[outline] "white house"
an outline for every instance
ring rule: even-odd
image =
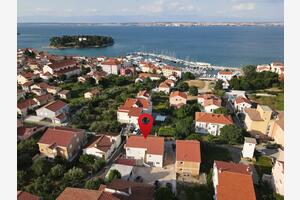
[[[106,134],[101,134],[96,136],[93,140],[87,147],[83,149],[83,153],[86,154],[93,155],[97,157],[102,158],[106,161],[110,158],[114,151],[118,148],[121,143],[121,137],[120,133],[113,134],[111,133],[104,133]]]
[[[118,122],[123,123],[130,124],[134,124],[136,127],[138,124],[138,118],[142,113],[146,113],[151,114],[152,112],[152,102],[143,98],[128,98],[123,105],[121,105],[118,109],[117,114],[117,118]]]
[[[102,70],[108,74],[113,74],[118,75],[119,73],[120,68],[121,66],[121,62],[116,59],[110,58],[109,59],[103,62],[101,62],[101,64]]]
[[[256,144],[257,144],[256,139],[248,137],[245,137],[244,140],[244,144],[242,152],[242,156],[245,158],[253,158],[254,153]]]
[[[138,93],[136,97],[137,98],[141,98],[151,101],[151,97],[150,93],[146,90],[143,90],[139,92]]]
[[[157,91],[162,92],[166,93],[164,94],[169,94],[171,89],[171,85],[168,83],[164,81],[165,82],[160,83],[158,89],[157,87]]]
[[[197,133],[201,133],[206,134],[208,133],[212,135],[216,136],[220,134],[220,129],[226,125],[230,125],[234,123],[233,122],[230,116],[226,116],[221,114],[216,114],[200,112],[196,112],[195,115],[195,122],[196,120],[195,126],[195,130]]]
[[[250,100],[245,97],[241,96],[240,96],[236,98],[234,102],[234,106],[237,111],[240,112],[244,112],[244,109],[247,108],[251,108],[252,106],[252,104]]]
[[[105,177],[105,179],[108,179],[109,175],[112,170],[116,170],[120,172],[121,176],[121,179],[128,181],[132,175],[134,170],[134,166],[119,164],[115,164],[114,162],[110,168],[107,173]]]
[[[163,76],[168,77],[172,75],[177,77],[180,78],[181,78],[182,74],[182,72],[180,68],[177,68],[172,66],[166,65],[168,66],[164,66],[160,69],[162,70]]]
[[[60,100],[58,100],[53,102],[52,102],[36,110],[36,112],[37,116],[46,118],[52,120],[52,123],[59,124],[63,123],[64,122],[68,119],[69,109],[69,105]]]
[[[133,136],[129,136],[127,142],[124,147],[126,151],[126,158],[133,159],[134,159],[140,164],[148,166],[148,165],[156,167],[163,167],[164,153],[164,138],[162,137],[148,136],[146,139],[142,136],[135,136],[131,135]]]
[[[231,71],[219,71],[217,75],[217,78],[223,80],[227,80],[227,81],[231,80],[234,75],[235,74]]]
[[[202,94],[204,95],[199,95],[197,99],[198,103],[202,106],[203,106],[204,110],[202,111],[209,113],[213,113],[214,111],[215,110],[221,107],[221,104],[222,100],[218,97],[212,94]]]

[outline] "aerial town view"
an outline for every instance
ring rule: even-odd
[[[284,200],[284,69],[283,46],[283,21],[276,18],[270,22],[243,22],[232,20],[228,22],[203,22],[199,19],[183,20],[179,18],[160,20],[155,17],[146,21],[130,20],[88,19],[96,15],[97,10],[90,10],[92,15],[79,22],[59,21],[68,19],[72,14],[59,18],[52,24],[54,18],[36,15],[42,22],[31,21],[24,4],[18,1],[18,9],[17,92],[17,200],[24,200],[208,200]],[[146,0],[140,8],[142,13],[161,6],[156,13],[164,19],[164,12],[199,12],[194,1],[189,1],[193,7],[178,2],[182,9],[168,1],[158,1],[149,6]],[[254,12],[261,4],[232,4],[233,11]],[[44,1],[35,6],[51,8],[52,1]],[[268,1],[271,6],[282,8],[281,3]],[[128,3],[128,10],[137,6]],[[164,6],[166,2],[170,3],[170,10]],[[96,7],[102,4],[92,1]],[[69,2],[60,6],[71,6]],[[223,3],[236,1],[222,0]],[[257,11],[258,18],[263,14]],[[114,7],[109,1],[107,6]]]

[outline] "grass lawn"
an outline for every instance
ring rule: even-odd
[[[215,145],[205,142],[201,142],[201,172],[209,173],[209,172],[213,166],[213,164],[215,160],[224,161],[232,161],[232,158],[228,150],[224,148],[215,146]]]
[[[187,80],[189,81],[184,81],[188,83],[189,87],[194,86],[200,89],[203,89],[205,86],[205,81],[199,80]]]
[[[259,104],[263,105],[267,105],[271,107],[272,109],[281,111],[284,110],[284,93],[278,93],[275,97],[271,97],[259,96],[251,95],[250,98],[253,102],[254,101]]]
[[[273,164],[272,166],[272,160],[269,158],[265,156],[260,156],[256,158],[255,166],[260,177],[262,177],[263,174],[271,174]]]

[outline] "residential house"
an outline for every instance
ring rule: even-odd
[[[279,113],[276,118],[273,126],[269,135],[275,142],[283,147],[284,147],[284,112],[279,112]]]
[[[246,107],[247,108],[251,108],[252,106],[252,102],[247,98],[243,96],[241,96],[237,97],[234,101],[234,107],[238,112],[242,112],[243,113]]]
[[[110,58],[106,60],[107,61],[101,62],[101,64],[102,70],[108,74],[113,74],[118,75],[119,73],[120,68],[121,66],[121,62],[116,59]]]
[[[214,114],[210,113],[196,112],[195,115],[195,122],[196,120],[195,127],[195,131],[198,133],[204,133],[204,134],[208,133],[212,135],[216,136],[220,134],[220,129],[226,125],[232,125],[233,123],[232,118],[229,116],[228,116],[221,114]]]
[[[187,94],[183,92],[177,91],[170,93],[169,101],[170,105],[171,106],[175,106],[173,107],[179,108],[187,103]]]
[[[234,102],[236,98],[242,96],[240,97],[246,97],[245,94],[246,96],[246,92],[245,91],[237,90],[232,90],[229,92],[225,92],[225,96],[228,100],[229,101],[233,103],[234,103]]]
[[[99,190],[94,190],[78,188],[71,188],[69,187],[65,188],[63,192],[58,196],[57,200],[142,200],[140,199],[147,200],[154,200],[154,194],[155,190],[153,185],[142,183],[130,181],[126,181],[121,179],[116,179],[111,182],[104,185],[100,185]]]
[[[91,71],[91,72],[87,74],[89,76],[93,78],[94,78],[94,79],[96,82],[97,85],[101,79],[107,75],[107,73],[103,71]]]
[[[279,154],[272,169],[272,184],[275,192],[281,195],[284,195],[284,152],[281,150],[279,150]]]
[[[172,75],[176,77],[181,78],[182,74],[182,72],[180,68],[178,68],[171,66],[168,65],[166,66],[161,67],[162,72],[163,76],[168,77]]]
[[[93,155],[97,157],[102,158],[106,161],[108,160],[115,150],[116,149],[118,148],[121,143],[121,137],[120,133],[104,133],[106,134],[102,134],[95,136],[91,143],[87,145],[88,146],[83,149],[83,153],[86,154]]]
[[[18,191],[17,194],[17,200],[41,200],[41,198],[37,196],[27,192],[23,191]]]
[[[138,118],[142,113],[146,113],[151,114],[152,112],[152,102],[143,98],[128,98],[123,105],[121,105],[118,109],[117,114],[117,118],[118,122],[123,123],[129,124],[133,124],[136,126],[138,126]]]
[[[140,73],[139,76],[135,81],[136,82],[143,82],[146,78],[150,78],[153,82],[155,80],[160,80],[161,76],[157,74],[144,73]]]
[[[68,78],[73,75],[79,75],[81,71],[80,67],[77,66],[77,62],[75,60],[69,59],[65,59],[67,60],[56,61],[52,61],[52,63],[44,66],[43,68],[43,72],[44,74],[48,72],[52,75],[57,76],[57,77],[61,75],[66,75],[67,79]]]
[[[255,148],[257,143],[255,138],[247,137],[245,137],[244,140],[244,144],[242,152],[242,156],[245,158],[250,158],[252,159],[254,154]]]
[[[272,118],[273,118],[273,112],[271,108],[267,106],[263,105],[257,105],[257,109],[250,108],[246,108],[244,109],[245,113],[245,117],[244,124],[246,130],[248,131],[253,135],[257,136],[266,137],[268,136],[274,121]]]
[[[32,80],[37,78],[37,75],[33,74],[35,73],[29,72],[23,72],[17,75],[17,83],[19,84],[23,84],[27,82],[32,81]]]
[[[33,84],[33,81],[29,81],[27,82],[23,83],[25,84],[21,84],[22,89],[26,92],[31,92],[30,88]]]
[[[29,138],[37,133],[45,130],[47,128],[44,126],[26,126],[22,125],[17,128],[17,136],[18,140],[25,140]]]
[[[226,81],[224,80],[229,81],[230,81],[234,75],[235,74],[231,71],[225,71],[221,70],[223,71],[219,71],[217,75],[217,78]]]
[[[268,64],[260,64],[262,65],[257,65],[256,70],[256,72],[270,71],[271,70],[271,66]]]
[[[47,92],[54,95],[59,94],[57,93],[61,91],[61,88],[60,87],[52,86],[49,85],[47,88]]]
[[[22,100],[17,103],[17,114],[21,115],[22,116],[26,116],[28,111],[31,110],[32,110],[38,107],[38,103],[32,99],[24,99],[26,100]]]
[[[70,90],[63,90],[59,92],[58,93],[59,98],[64,99],[69,99],[71,97],[71,93]]]
[[[215,110],[221,107],[222,99],[212,94],[201,94],[203,95],[199,95],[197,99],[198,103],[205,109],[202,111],[209,113],[213,113],[214,111]]]
[[[85,131],[80,129],[76,129],[64,127],[54,127],[52,128],[48,128],[41,138],[38,142],[38,143],[40,154],[49,158],[55,158],[58,156],[70,161],[71,161],[76,157],[83,147],[86,142],[86,140]]]
[[[138,93],[136,97],[136,98],[140,98],[145,99],[149,101],[151,101],[151,97],[150,93],[146,90],[143,90],[139,92]]]
[[[133,135],[128,137],[127,142],[124,147],[126,151],[126,158],[133,159],[137,160],[141,165],[148,165],[156,167],[163,167],[164,155],[164,138],[162,137],[148,136],[146,140],[143,136],[133,136]]]
[[[69,105],[64,102],[60,100],[59,100],[52,102],[36,110],[36,112],[37,116],[46,118],[52,120],[52,123],[59,124],[61,124],[65,122],[68,118],[69,110]]]
[[[190,176],[190,175],[194,176],[198,176],[200,172],[201,156],[200,142],[196,140],[176,140],[176,155],[175,172],[179,174],[181,174],[185,176]]]
[[[160,92],[164,92],[165,94],[169,94],[171,89],[172,88],[170,84],[164,81],[165,82],[161,82],[159,85],[158,90]]]
[[[220,161],[214,161],[213,170],[213,177],[212,177],[215,194],[214,197],[215,200],[256,200],[256,196],[254,188],[253,180],[252,175],[252,170],[249,165],[239,164],[232,163]]]
[[[121,67],[120,70],[120,75],[123,76],[133,76],[135,73],[135,68],[133,67]]]
[[[37,102],[38,106],[42,106],[52,101],[54,101],[54,99],[53,95],[49,94],[45,94],[34,98],[32,99]]]
[[[84,93],[84,98],[87,99],[91,99],[95,97],[100,94],[100,91],[96,88],[92,88],[94,89],[91,89],[87,92]]]

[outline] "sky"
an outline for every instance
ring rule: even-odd
[[[18,0],[18,6],[17,10],[18,16],[18,22],[68,22],[89,23],[126,22],[148,22],[171,21],[191,21],[214,22],[227,22],[256,21],[254,22],[270,21],[283,22],[284,14],[284,0]]]

